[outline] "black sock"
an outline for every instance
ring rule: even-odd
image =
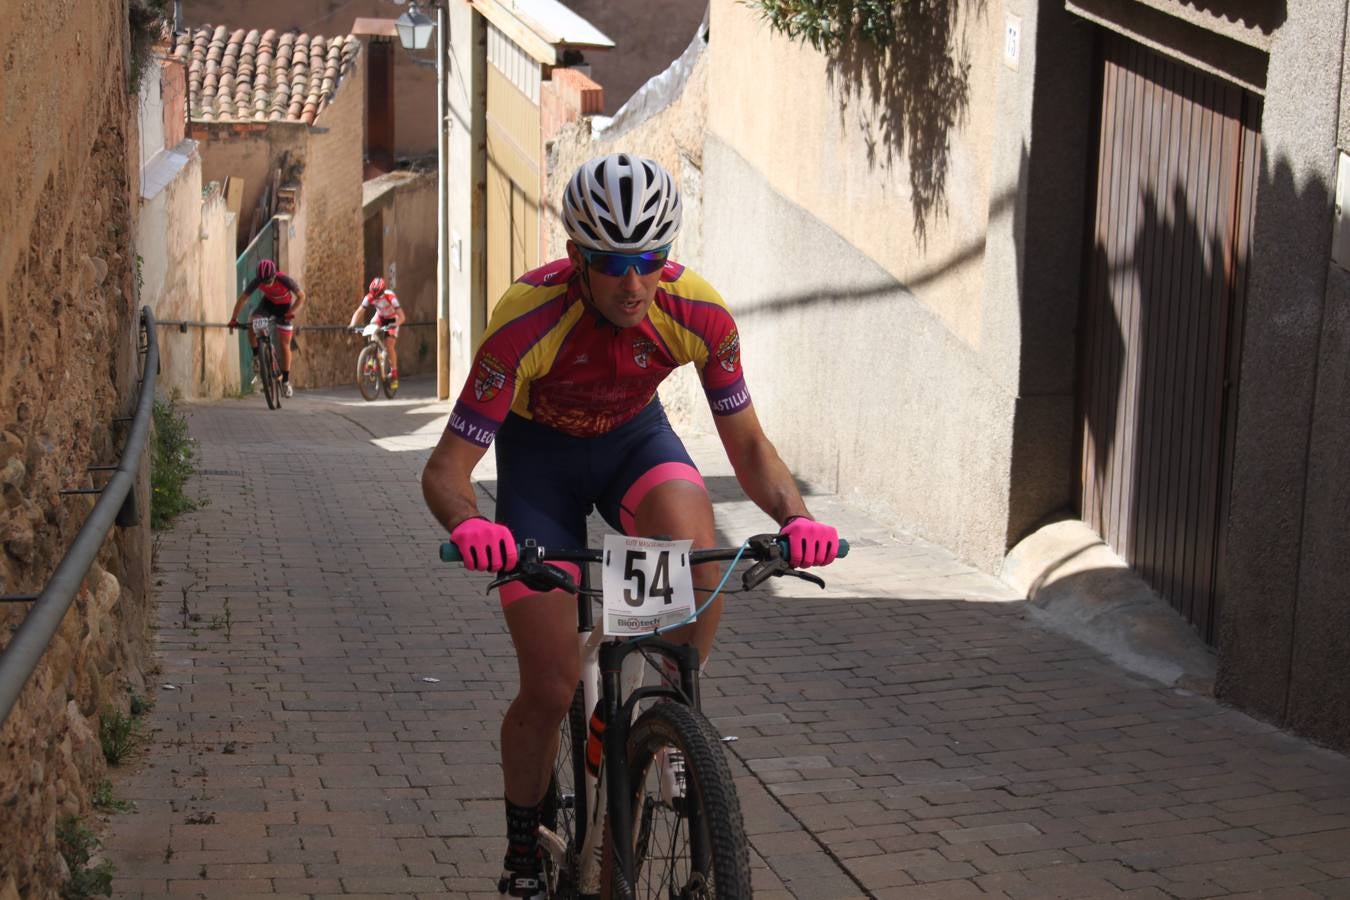
[[[507,800],[505,802],[506,812],[508,848],[504,866],[514,872],[529,872],[538,870],[538,828],[540,820],[540,809],[538,805],[526,807],[518,806]]]
[[[282,379],[284,383],[289,382],[289,371],[282,371]]]

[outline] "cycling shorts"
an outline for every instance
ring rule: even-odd
[[[274,316],[277,320],[276,325],[277,329],[281,334],[290,335],[294,333],[294,327],[288,318],[293,315],[291,304],[277,304],[263,298],[250,314],[250,318],[261,316]]]
[[[507,526],[520,543],[531,538],[544,547],[572,549],[586,546],[586,517],[595,508],[612,528],[624,534],[634,534],[636,509],[651,489],[670,480],[684,480],[704,487],[703,480],[680,439],[672,429],[658,399],[653,399],[637,416],[607,433],[590,437],[576,437],[510,413],[495,438],[498,477],[497,520]],[[532,591],[517,581],[502,587],[501,600],[504,606]]]
[[[398,334],[398,325],[395,317],[385,318],[378,315],[375,318],[375,322],[379,327],[388,326],[388,330],[385,337],[392,338],[396,338]]]

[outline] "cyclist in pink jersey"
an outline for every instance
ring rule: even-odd
[[[354,330],[364,318],[364,310],[372,307],[375,311],[375,324],[389,327],[385,336],[385,346],[389,355],[391,371],[390,388],[397,391],[399,385],[396,343],[399,327],[404,322],[406,317],[394,291],[388,289],[385,280],[378,276],[371,281],[368,291],[354,312],[348,326]]]
[[[279,270],[272,259],[263,259],[258,264],[255,278],[249,282],[239,296],[228,323],[230,332],[239,324],[238,317],[249,297],[257,290],[261,295],[261,301],[253,312],[257,315],[271,315],[277,319],[278,345],[284,396],[289,398],[294,394],[290,379],[292,356],[291,344],[294,333],[293,319],[305,302],[305,293],[294,280]],[[257,339],[250,329],[248,334],[251,347],[256,351]]]
[[[742,488],[788,538],[794,566],[828,565],[839,546],[836,529],[812,520],[794,479],[762,429],[745,386],[736,324],[721,297],[700,276],[668,258],[682,218],[679,193],[669,173],[653,160],[615,153],[583,163],[566,187],[562,204],[568,256],[523,275],[499,301],[445,431],[422,473],[423,497],[473,570],[497,571],[515,566],[518,540],[531,538],[551,547],[585,546],[585,516],[595,507],[613,527],[627,534],[691,539],[695,548],[716,546],[713,511],[703,480],[667,421],[655,389],[680,364],[697,366],[718,432]],[[536,593],[516,582],[501,589],[501,602],[517,656],[520,686],[502,725],[501,737],[508,847],[498,891],[506,897],[543,897],[537,833],[561,724],[579,677],[574,598],[558,592]],[[470,472],[494,440],[498,464],[496,522],[480,516]],[[718,599],[675,638],[695,644],[706,661],[722,610]],[[695,586],[708,592],[721,577],[717,565],[703,565],[693,571]]]

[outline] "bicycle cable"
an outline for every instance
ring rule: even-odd
[[[654,629],[651,633],[635,637],[631,640],[636,642],[655,637],[672,630],[679,628],[696,620],[720,594],[749,545],[748,539],[740,547],[736,555],[730,562],[721,580],[701,606],[686,618],[680,621]]]

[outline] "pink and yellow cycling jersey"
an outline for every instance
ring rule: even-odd
[[[632,328],[616,328],[584,304],[579,282],[573,282],[571,262],[564,258],[525,274],[505,293],[495,309],[467,381],[450,418],[449,429],[472,443],[487,448],[509,411],[576,437],[601,435],[631,419],[652,400],[660,383],[678,367],[691,361],[698,368],[712,412],[729,416],[751,403],[740,363],[739,339],[734,320],[720,295],[697,274],[673,261],[666,264],[646,319]]]
[[[394,291],[384,290],[377,296],[373,296],[369,293],[362,298],[361,308],[373,307],[380,318],[387,320],[393,320],[400,305]]]

